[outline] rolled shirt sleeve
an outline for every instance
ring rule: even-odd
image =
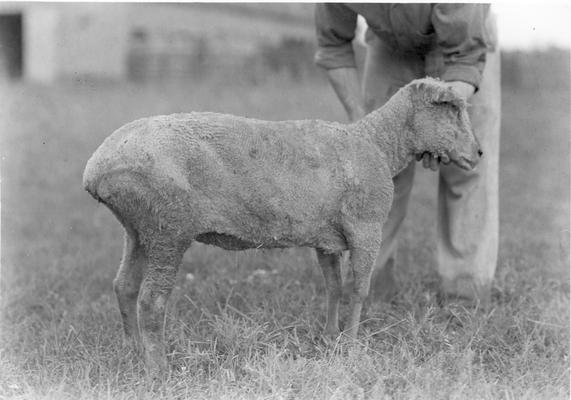
[[[315,10],[315,22],[318,48],[315,57],[315,63],[319,66],[326,69],[331,69],[356,66],[352,42],[355,36],[355,32],[357,21],[357,13],[344,5],[339,3],[317,3]]]
[[[440,79],[447,81],[461,81],[472,84],[477,89],[481,80],[489,44],[489,39],[486,29],[486,20],[490,6],[486,4],[454,4],[446,3],[435,5],[432,14],[432,22],[436,35],[437,45],[442,51],[444,59],[444,70]]]

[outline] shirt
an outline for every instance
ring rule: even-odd
[[[360,4],[318,3],[315,10],[315,18],[318,47],[315,58],[316,64],[326,69],[346,67],[356,67],[352,44],[355,34],[357,15],[362,15],[368,24],[369,31],[376,35],[387,45],[395,51],[405,53],[414,53],[422,56],[435,49],[440,51],[444,59],[444,69],[440,78],[446,81],[460,80],[471,84],[477,88],[481,80],[487,52],[495,46],[495,39],[486,27],[486,20],[489,13],[490,4],[432,4],[426,3],[418,4],[404,3],[396,4],[382,3],[378,4],[370,3]]]

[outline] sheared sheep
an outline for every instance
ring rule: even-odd
[[[465,169],[473,168],[481,155],[480,147],[470,127],[465,101],[442,82],[428,78],[414,81],[397,92],[386,105],[352,125],[314,120],[272,122],[214,113],[188,113],[139,119],[120,128],[105,140],[87,163],[83,178],[84,187],[91,195],[109,208],[126,229],[124,253],[114,284],[126,337],[143,345],[147,367],[153,374],[165,370],[164,323],[166,302],[171,292],[183,254],[194,240],[232,250],[259,248],[314,247],[325,279],[327,294],[326,335],[339,335],[338,313],[341,290],[340,254],[349,249],[354,279],[350,319],[346,325],[348,337],[356,338],[363,301],[368,294],[371,271],[381,243],[381,230],[392,203],[393,189],[392,178],[416,156],[427,153]]]

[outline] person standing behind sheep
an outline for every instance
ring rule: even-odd
[[[498,178],[500,123],[500,70],[495,21],[490,12],[490,4],[393,4],[321,3],[316,5],[315,16],[318,47],[315,57],[316,64],[326,70],[330,83],[345,108],[351,121],[357,120],[385,103],[398,89],[415,79],[427,76],[441,78],[471,102],[470,117],[474,131],[481,144],[484,156],[476,170],[468,172],[425,154],[423,161],[424,168],[439,169],[437,263],[444,295],[457,296],[487,303],[496,266],[498,250]],[[371,282],[371,297],[387,300],[396,293],[393,273],[399,231],[405,216],[413,181],[415,163],[411,162],[409,166],[394,179],[395,191],[392,208],[383,231],[383,242]],[[355,36],[358,14],[364,18],[368,26],[366,37],[367,50],[361,85],[359,81],[352,42]]]

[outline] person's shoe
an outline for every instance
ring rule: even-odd
[[[467,306],[475,306],[481,308],[488,308],[490,303],[491,283],[475,283],[473,276],[461,275],[452,280],[450,279],[442,278],[441,289],[438,299],[440,303],[447,302],[445,303],[457,302]]]

